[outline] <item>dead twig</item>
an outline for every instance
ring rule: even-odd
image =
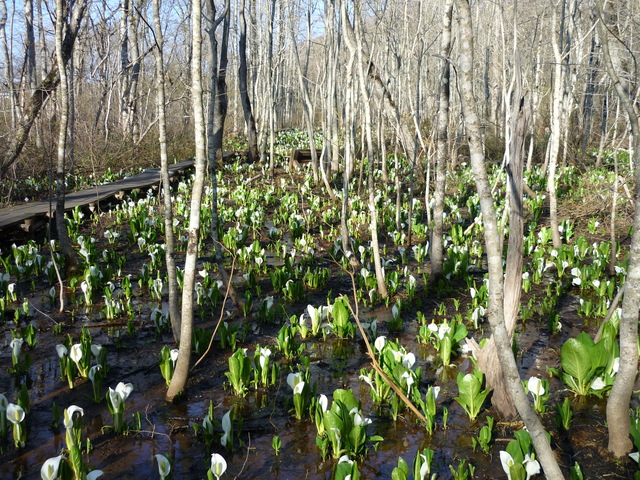
[[[213,332],[206,350],[194,364],[189,371],[193,371],[197,366],[205,357],[210,351],[216,334],[219,327],[222,322],[224,315],[226,302],[228,298],[231,286],[231,280],[227,281],[227,286],[224,297],[219,318]],[[235,266],[235,256],[233,256],[230,275],[230,279],[232,280]]]
[[[372,366],[380,375],[383,379],[394,391],[398,396],[407,406],[420,420],[422,422],[426,424],[427,420],[425,417],[395,383],[388,377],[379,364],[371,347],[366,333],[360,321],[358,311],[358,303],[356,299],[355,304],[355,312],[352,307],[347,295],[342,295],[342,298],[346,303],[358,326],[360,332],[364,340],[368,356],[370,357]],[[351,271],[347,271],[347,273],[351,279],[354,296],[354,300],[356,297],[356,287],[354,275]]]

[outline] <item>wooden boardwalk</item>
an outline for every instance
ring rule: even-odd
[[[84,190],[68,193],[65,198],[65,211],[69,211],[78,206],[92,205],[111,198],[121,198],[125,193],[133,190],[147,188],[160,183],[160,168],[147,169],[140,173],[118,181],[97,186]],[[18,227],[27,232],[31,232],[47,222],[48,217],[54,215],[56,203],[55,199],[38,201],[0,209],[0,230]],[[175,176],[194,166],[194,160],[190,159],[169,166],[169,176]]]

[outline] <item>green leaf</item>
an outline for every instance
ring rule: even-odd
[[[331,313],[332,313],[333,318],[336,325],[343,326],[348,322],[349,316],[349,312],[344,302],[341,298],[337,298],[334,303],[334,305]]]
[[[514,464],[510,466],[510,476],[511,480],[525,480],[526,476],[526,472],[525,468],[522,463],[518,462],[514,462]]]
[[[327,432],[332,432],[331,428],[335,428],[342,432],[344,428],[344,423],[338,415],[332,411],[328,411],[324,413],[323,423]]]
[[[458,324],[457,328],[456,326],[455,334],[453,338],[456,343],[459,342],[468,335],[468,331],[465,325],[463,324]]]
[[[69,460],[72,468],[74,472],[78,473],[83,471],[83,466],[82,457],[80,449],[77,445],[73,445],[69,451]]]
[[[588,380],[591,369],[591,365],[590,346],[585,345],[577,339],[571,338],[564,343],[561,352],[561,364],[564,372],[576,378],[578,383],[583,383]]]
[[[408,478],[408,474],[403,471],[398,467],[396,467],[392,472],[391,476],[392,480],[407,480]]]
[[[524,459],[524,455],[522,451],[520,443],[516,440],[511,440],[508,444],[506,448],[507,453],[509,453],[513,459],[514,464],[522,464]]]
[[[347,411],[351,411],[354,407],[360,410],[360,403],[356,399],[354,395],[352,390],[336,389],[333,394],[334,403],[336,401],[343,403],[346,407]]]

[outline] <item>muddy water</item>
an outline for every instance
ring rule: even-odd
[[[97,405],[91,401],[91,382],[79,379],[72,391],[61,379],[54,346],[64,338],[51,332],[52,322],[43,316],[36,316],[39,343],[32,353],[33,361],[29,376],[32,409],[27,418],[28,438],[25,449],[15,450],[10,435],[3,439],[0,466],[0,479],[39,479],[41,463],[65,449],[63,429],[51,427],[53,401],[62,409],[74,404],[84,407],[84,438],[89,439],[92,449],[84,458],[90,467],[103,470],[106,478],[130,479],[159,478],[153,456],[159,453],[172,457],[173,479],[205,479],[210,456],[201,440],[194,435],[193,424],[200,423],[212,401],[217,420],[233,406],[244,421],[240,438],[242,443],[231,454],[217,444],[213,450],[224,454],[229,464],[226,478],[259,479],[331,479],[335,461],[330,458],[323,460],[315,444],[316,432],[312,420],[295,420],[291,412],[291,393],[285,379],[291,363],[277,356],[281,364],[280,386],[266,390],[251,391],[244,399],[235,398],[225,386],[228,352],[220,352],[215,343],[211,354],[193,373],[184,399],[175,406],[164,403],[165,386],[157,364],[160,346],[171,343],[169,337],[157,339],[150,325],[138,324],[138,333],[132,337],[123,333],[120,349],[104,327],[91,329],[95,343],[102,343],[108,350],[109,373],[104,383],[104,390],[120,381],[131,382],[135,389],[126,403],[126,418],[139,411],[142,416],[142,429],[117,436],[109,429],[112,419],[104,401]],[[401,455],[410,465],[418,450],[429,447],[435,451],[433,470],[441,478],[452,478],[449,468],[465,458],[477,468],[475,478],[506,478],[500,464],[498,452],[505,448],[518,424],[498,423],[495,429],[495,442],[490,456],[472,451],[472,438],[485,422],[484,417],[493,413],[489,407],[472,425],[462,409],[452,398],[457,395],[456,374],[473,370],[472,362],[465,356],[457,358],[454,366],[444,370],[439,367],[433,348],[416,343],[417,322],[407,314],[403,333],[389,335],[384,326],[389,313],[386,308],[370,313],[378,318],[379,334],[398,339],[410,351],[414,351],[423,370],[422,392],[431,384],[441,385],[436,430],[431,436],[407,412],[393,422],[387,408],[371,403],[368,388],[358,379],[359,369],[370,366],[362,340],[308,339],[305,343],[305,354],[311,357],[311,380],[317,382],[318,393],[330,394],[337,388],[351,388],[361,401],[365,415],[373,420],[368,433],[382,436],[385,441],[358,462],[362,479],[389,478]],[[585,472],[617,478],[630,478],[635,465],[625,460],[616,464],[604,460],[604,402],[591,398],[581,403],[574,402],[574,427],[568,434],[558,431],[553,421],[555,403],[566,395],[560,382],[552,378],[551,385],[554,393],[543,421],[552,435],[561,464],[567,468],[577,460]],[[549,335],[541,322],[531,319],[517,338],[522,376],[544,375],[546,366],[557,366],[560,348],[564,340],[578,333],[577,320],[566,314],[561,334]],[[263,335],[248,338],[242,346],[253,352],[256,343],[274,345],[277,328],[262,326]],[[0,389],[10,401],[15,401],[15,385],[27,379],[4,374],[0,379]],[[97,317],[89,313],[66,331],[77,336],[78,324],[97,322]],[[10,348],[1,349],[0,364],[10,366]],[[281,438],[282,448],[277,456],[270,445],[275,434]],[[449,409],[447,428],[442,425],[442,406]],[[4,332],[6,345],[10,338],[8,323]]]

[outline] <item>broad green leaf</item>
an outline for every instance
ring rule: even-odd
[[[514,464],[510,466],[510,479],[513,480],[525,480],[527,475],[526,476],[526,472],[525,468],[522,463],[518,462],[515,462]]]
[[[334,402],[338,401],[342,403],[346,406],[347,411],[351,411],[354,407],[360,410],[360,403],[356,399],[354,395],[352,390],[336,389],[333,394]]]
[[[336,428],[342,432],[344,428],[344,423],[338,415],[332,411],[328,411],[324,413],[323,423],[327,432],[331,432],[331,428]]]
[[[398,467],[396,467],[392,472],[391,476],[392,480],[407,480],[408,478],[408,474],[403,471]]]
[[[591,360],[589,347],[580,342],[578,339],[571,338],[564,343],[561,352],[561,364],[564,372],[576,378],[578,383],[584,382],[588,379],[591,368]]]
[[[455,331],[454,340],[456,343],[461,341],[461,340],[467,336],[468,332],[467,327],[463,324],[458,324]]]
[[[591,347],[590,351],[591,365],[592,374],[594,375],[600,369],[604,369],[607,365],[609,361],[610,357],[610,353],[607,349],[604,342],[601,341]]]
[[[336,324],[343,326],[348,322],[349,316],[349,312],[343,300],[339,298],[337,298],[334,303],[334,305],[331,313]]]
[[[513,458],[514,464],[522,464],[524,458],[524,454],[521,447],[520,443],[516,440],[512,440],[507,444],[506,450],[511,456]]]

